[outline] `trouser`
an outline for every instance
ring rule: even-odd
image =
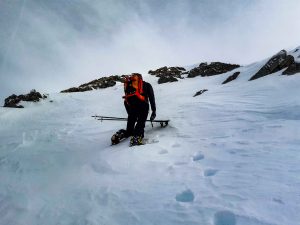
[[[145,124],[147,119],[149,108],[149,104],[146,102],[138,101],[134,103],[136,104],[130,104],[130,105],[126,102],[124,102],[126,110],[128,114],[128,118],[126,132],[127,130],[127,136],[139,136],[144,137],[144,132]]]

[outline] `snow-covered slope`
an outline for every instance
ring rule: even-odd
[[[153,128],[148,124],[146,128],[146,137],[149,143],[143,146],[128,148],[128,141],[115,146],[110,146],[110,137],[117,130],[126,126],[125,122],[99,122],[90,117],[95,114],[113,116],[126,116],[121,96],[123,89],[121,83],[112,88],[83,93],[61,94],[51,94],[48,100],[26,105],[24,109],[0,108],[0,225],[76,224],[137,225],[145,224],[230,225],[291,225],[300,224],[300,163],[300,100],[300,76],[280,76],[281,72],[250,82],[248,80],[266,61],[235,69],[242,72],[236,81],[224,85],[220,84],[233,72],[211,77],[186,79],[173,83],[158,85],[154,77],[146,77],[152,84],[155,90],[157,105],[157,118],[171,119],[170,125],[165,128]],[[204,88],[209,90],[200,96],[192,97],[197,91]]]

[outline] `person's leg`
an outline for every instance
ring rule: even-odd
[[[131,108],[133,107],[130,107],[125,101],[125,107],[128,114],[127,125],[126,132],[126,136],[128,137],[134,135],[134,127],[137,120],[137,113]]]
[[[144,131],[145,125],[147,118],[149,109],[149,105],[145,103],[141,103],[139,108],[137,118],[137,122],[134,130],[134,134],[135,136],[144,137]]]

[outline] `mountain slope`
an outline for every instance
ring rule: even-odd
[[[111,88],[89,92],[64,94],[51,94],[48,100],[33,104],[29,102],[23,110],[0,108],[0,224],[132,224],[195,224],[232,225],[237,224],[250,225],[254,224],[265,225],[294,225],[300,221],[299,164],[300,125],[299,76],[281,76],[281,71],[251,82],[247,81],[267,61],[262,61],[218,76],[187,79],[172,83],[157,85],[154,77],[144,78],[153,85],[157,103],[157,117],[171,120],[170,125],[165,129],[146,127],[146,137],[149,141],[148,145],[129,148],[127,141],[115,146],[110,146],[110,136],[117,130],[126,126],[124,122],[100,122],[93,119],[90,115],[99,114],[113,116],[127,116],[122,101],[123,87],[120,83]],[[237,80],[225,85],[220,84],[236,70],[241,72]],[[200,96],[192,97],[199,89],[209,89]]]

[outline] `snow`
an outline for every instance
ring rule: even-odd
[[[153,86],[156,95],[158,119],[171,119],[170,125],[165,128],[146,126],[146,136],[149,144],[129,148],[127,140],[115,146],[110,146],[110,137],[117,130],[126,126],[125,122],[97,121],[90,116],[97,114],[122,117],[126,116],[122,98],[123,88],[121,84],[111,88],[82,93],[60,94],[50,94],[49,99],[36,103],[26,103],[24,109],[0,108],[0,225],[43,224],[47,225],[58,224],[131,224],[140,224],[236,225],[292,225],[299,224],[300,218],[300,156],[299,152],[300,138],[300,75],[281,76],[281,71],[251,82],[247,80],[268,60],[264,60],[218,76],[189,78],[172,83],[158,85],[154,77],[145,77]],[[224,85],[220,85],[227,77],[237,71],[242,72],[236,80]],[[209,90],[198,97],[191,97],[202,88]]]
[[[289,52],[290,55],[292,55],[297,63],[300,63],[300,46],[290,51]]]

